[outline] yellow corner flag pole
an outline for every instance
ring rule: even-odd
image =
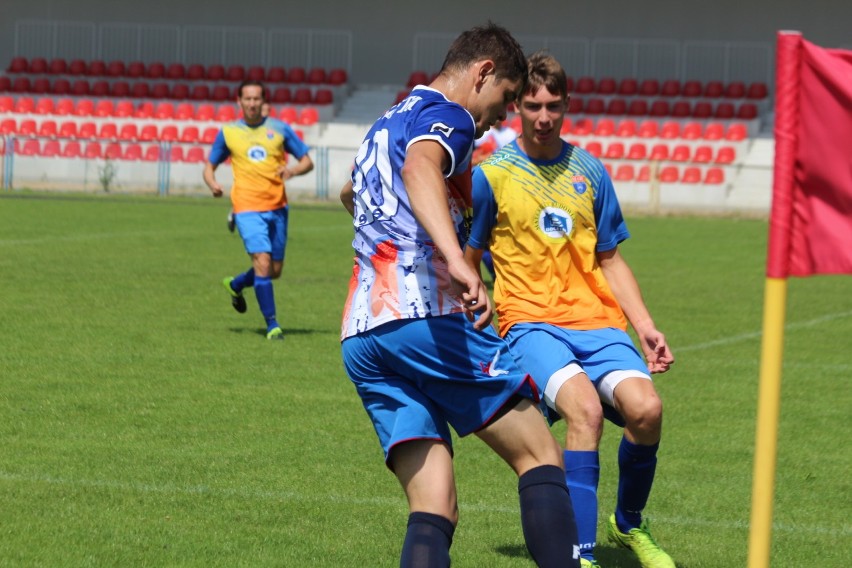
[[[753,476],[752,503],[748,560],[748,568],[768,568],[770,564],[771,532],[777,450],[777,437],[779,416],[787,285],[787,278],[767,278],[765,288],[763,331],[761,354],[754,469]]]

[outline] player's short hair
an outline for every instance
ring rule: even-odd
[[[449,48],[441,69],[442,73],[446,71],[455,71],[463,69],[476,62],[486,59],[492,59],[496,65],[495,73],[496,79],[524,80],[527,68],[525,56],[519,44],[507,29],[488,21],[486,25],[474,27],[464,32],[456,38]]]
[[[526,89],[521,93],[528,93],[535,94],[539,89],[543,87],[553,94],[559,95],[564,99],[569,95],[566,74],[560,63],[550,54],[546,51],[540,50],[531,55],[528,60],[528,68]]]
[[[243,89],[248,86],[255,86],[260,87],[262,92],[262,96],[264,100],[268,100],[267,90],[263,83],[257,80],[248,79],[250,80],[245,80],[240,83],[237,89],[237,95],[240,99],[242,97]]]

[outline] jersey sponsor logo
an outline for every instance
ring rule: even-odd
[[[508,370],[499,369],[497,366],[500,355],[500,350],[498,349],[493,358],[492,361],[486,364],[484,363],[480,363],[480,367],[484,373],[491,377],[495,377],[508,374]]]
[[[539,229],[549,237],[556,239],[570,238],[574,227],[574,220],[569,212],[561,208],[552,206],[542,208],[539,213],[538,222]]]
[[[449,138],[455,128],[447,126],[443,123],[439,122],[431,125],[430,132],[438,132],[444,135],[445,137]]]
[[[275,134],[275,133],[273,130],[269,129],[266,130],[266,135],[267,139],[271,140],[274,138]]]
[[[584,176],[580,175],[576,175],[572,177],[572,184],[576,192],[581,195],[587,191],[588,187],[588,183]]]
[[[267,153],[266,149],[262,146],[251,146],[247,151],[247,155],[250,160],[255,162],[264,161],[267,157]]]

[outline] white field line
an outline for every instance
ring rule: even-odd
[[[675,352],[694,351],[707,349],[719,346],[733,344],[762,337],[762,332],[758,331],[736,335],[720,339],[692,345],[675,347]],[[852,311],[840,312],[801,322],[786,324],[784,329],[787,331],[809,328],[831,320],[846,318],[852,316]]]
[[[0,472],[0,482],[29,483],[74,487],[82,487],[148,494],[209,495],[225,498],[236,497],[242,499],[251,499],[265,501],[279,501],[323,503],[377,507],[405,511],[405,500],[403,494],[399,492],[398,498],[377,497],[366,498],[328,493],[320,495],[289,491],[276,491],[217,488],[201,485],[195,486],[161,485],[102,480],[69,479],[46,476],[33,477]],[[713,520],[689,517],[664,517],[649,515],[656,524],[665,524],[683,527],[711,527],[717,529],[743,531],[748,530],[749,525],[747,520]],[[852,525],[825,526],[807,525],[795,525],[784,523],[773,523],[773,529],[780,532],[828,535],[842,538],[852,536]],[[466,503],[462,502],[458,505],[462,511],[501,513],[515,515],[519,514],[518,506],[497,506],[478,503]]]

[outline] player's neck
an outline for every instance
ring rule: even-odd
[[[563,147],[561,138],[547,144],[538,144],[533,141],[525,139],[522,134],[518,139],[518,144],[524,153],[531,159],[541,161],[550,161],[558,158],[562,151]]]

